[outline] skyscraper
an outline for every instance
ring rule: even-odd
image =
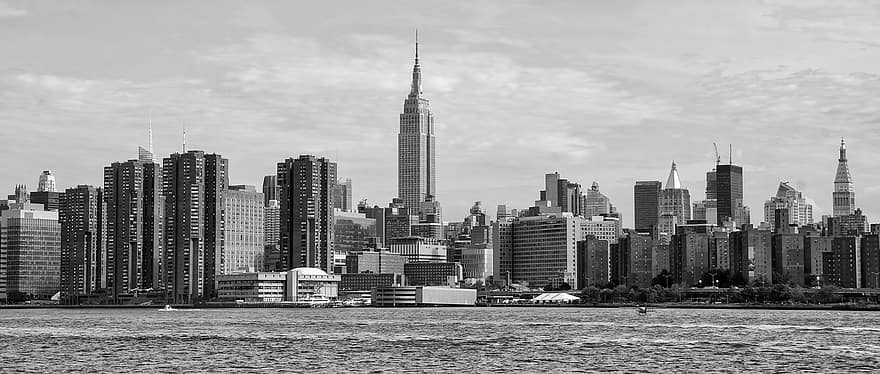
[[[352,212],[354,208],[352,204],[352,180],[349,178],[344,181],[340,180],[334,186],[332,197],[333,201],[333,207],[344,212]]]
[[[589,190],[587,190],[584,200],[584,209],[583,216],[587,217],[596,216],[604,214],[612,214],[614,209],[608,197],[600,192],[598,183],[594,181]]]
[[[336,172],[337,164],[325,158],[319,158],[309,155],[302,155],[296,159],[290,158],[277,164],[278,182],[281,188],[280,232],[281,242],[281,270],[289,270],[300,267],[315,267],[329,273],[333,271],[333,222],[332,191],[337,179]]]
[[[0,298],[19,298],[23,296],[29,296],[36,299],[49,299],[60,290],[60,226],[58,220],[58,212],[50,211],[43,211],[39,205],[28,203],[26,198],[19,194],[17,202],[9,205],[9,209],[0,212]],[[16,192],[27,193],[22,185]]]
[[[779,225],[786,226],[790,224],[801,226],[813,223],[813,205],[804,197],[802,193],[790,185],[789,182],[783,181],[780,184],[776,195],[767,200],[764,205],[764,222],[770,223],[772,228],[777,228],[775,209],[786,209],[788,212],[788,222],[784,222]]]
[[[55,178],[51,171],[52,170],[46,170],[41,173],[39,180],[37,192],[56,192],[56,187]]]
[[[404,102],[404,109],[400,116],[400,130],[398,139],[399,165],[398,177],[399,185],[399,197],[403,199],[405,207],[417,213],[420,208],[420,204],[429,196],[436,196],[435,138],[434,129],[434,119],[429,107],[429,101],[422,96],[421,75],[418,52],[418,41],[416,37],[415,52],[415,60],[412,76],[411,90]]]
[[[223,253],[223,201],[228,184],[228,161],[217,154],[206,154],[202,151],[193,150],[185,153],[175,153],[163,160],[162,188],[165,206],[164,237],[165,244],[161,270],[164,279],[166,293],[171,301],[179,303],[194,303],[215,295],[215,277],[221,264],[219,255]]]
[[[656,227],[658,225],[659,201],[659,196],[662,185],[660,181],[637,181],[634,187],[634,196],[635,228],[638,232],[650,232],[652,226]]]
[[[68,188],[62,196],[59,212],[59,217],[61,233],[61,271],[60,275],[62,299],[68,301],[80,295],[88,295],[100,288],[101,280],[101,259],[100,252],[101,246],[102,211],[103,213],[101,190],[93,186],[85,185],[80,185],[75,188]]]
[[[734,219],[738,225],[749,223],[747,222],[741,222],[747,217],[743,217],[743,170],[740,166],[729,164],[718,164],[716,174],[716,185],[715,189],[717,198],[717,221],[719,226],[727,219]],[[741,217],[737,220],[737,215]]]
[[[220,259],[221,265],[218,269],[219,274],[229,274],[235,271],[261,271],[264,267],[264,247],[265,243],[264,218],[263,194],[256,191],[255,186],[243,185],[234,185],[229,187],[224,200],[224,236],[225,241]]]
[[[104,186],[102,195],[104,236],[103,241],[104,251],[101,255],[103,286],[107,288],[112,298],[127,293],[133,290],[159,287],[157,267],[162,245],[161,241],[162,213],[160,190],[161,177],[158,165],[150,163],[144,164],[137,160],[130,160],[125,162],[116,162],[104,168]]]
[[[280,263],[280,204],[278,200],[269,200],[269,204],[264,209],[264,267],[264,271],[280,271],[279,267]]]
[[[264,206],[270,206],[269,201],[274,200],[279,200],[279,189],[278,184],[277,175],[269,175],[264,177],[263,181],[262,188],[264,199]]]
[[[850,215],[855,211],[855,195],[852,178],[848,166],[846,155],[846,150],[845,141],[842,137],[839,152],[839,161],[834,182],[833,201],[833,216],[836,217]]]
[[[661,218],[661,226],[665,226],[672,225],[677,226],[685,223],[691,219],[691,208],[689,191],[682,186],[675,162],[673,161],[668,179],[664,189],[660,191],[658,216]],[[671,234],[675,233],[674,227],[661,227],[660,230]]]

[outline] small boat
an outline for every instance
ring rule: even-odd
[[[161,311],[176,311],[178,310],[174,308],[170,305],[166,304],[164,308],[158,310]]]
[[[646,315],[648,311],[648,307],[646,306],[638,306],[637,304],[636,308],[637,312],[641,315]]]

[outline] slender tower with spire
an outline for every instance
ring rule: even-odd
[[[848,166],[846,155],[846,150],[845,139],[841,138],[841,144],[840,144],[838,165],[834,182],[833,199],[833,216],[836,217],[850,215],[855,211],[855,195],[853,181]]]
[[[153,139],[152,126],[151,113],[148,119],[148,148],[146,149],[140,146],[138,148],[138,159],[141,164],[153,163],[157,163],[153,149]]]
[[[435,198],[436,186],[434,119],[429,107],[429,101],[422,96],[421,73],[419,54],[418,32],[416,29],[415,50],[415,59],[412,76],[411,90],[404,102],[404,109],[400,116],[400,130],[398,138],[399,164],[398,180],[399,184],[399,197],[403,200],[405,207],[410,208],[413,213],[419,212],[421,203]]]
[[[658,216],[672,216],[676,217],[677,224],[682,224],[691,219],[691,208],[689,191],[683,187],[678,173],[675,161],[673,161],[665,187],[661,190]]]

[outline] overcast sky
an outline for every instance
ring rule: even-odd
[[[429,2],[236,2],[198,1],[0,2],[0,127],[2,131],[0,187],[5,196],[19,182],[35,188],[40,170],[53,169],[60,187],[101,183],[104,165],[136,157],[137,146],[147,144],[147,122],[151,112],[157,154],[162,157],[181,149],[181,126],[186,123],[188,147],[221,154],[230,159],[230,183],[259,185],[281,159],[309,152],[338,160],[340,176],[353,178],[355,198],[384,206],[397,192],[397,136],[403,101],[409,91],[415,27],[419,29],[424,92],[436,117],[438,195],[446,221],[460,220],[473,202],[480,199],[494,217],[497,203],[524,209],[537,199],[545,173],[555,171],[587,187],[595,180],[632,225],[633,184],[637,180],[666,180],[672,160],[676,160],[682,180],[695,202],[705,197],[705,174],[714,164],[713,142],[718,142],[724,161],[732,142],[734,163],[744,166],[746,203],[751,206],[753,223],[763,220],[763,202],[775,192],[780,180],[788,180],[818,203],[817,212],[829,212],[840,137],[846,137],[858,204],[875,223],[880,213],[880,167],[877,162],[880,129],[880,11],[877,2],[797,1],[783,2],[713,1]]]

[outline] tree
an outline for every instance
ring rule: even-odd
[[[600,289],[594,286],[589,286],[582,291],[582,296],[588,301],[594,302],[598,302],[600,299]]]
[[[604,302],[606,302],[613,297],[614,291],[608,288],[604,288],[600,291],[600,295],[603,301]]]
[[[721,270],[721,269],[714,268],[702,274],[701,279],[703,285],[707,285],[712,286],[713,278],[717,283],[718,288],[727,288],[731,286],[731,277],[730,270],[728,269]]]
[[[652,279],[651,284],[653,286],[658,285],[662,287],[666,287],[671,285],[672,277],[671,273],[667,269],[663,269],[657,276]]]
[[[840,289],[833,285],[828,285],[821,288],[816,294],[817,302],[822,303],[832,303],[840,301],[840,296],[835,293]]]
[[[795,288],[791,288],[791,301],[797,303],[807,303],[807,299],[804,293],[804,292],[803,288],[799,287],[793,287]]]
[[[789,301],[792,299],[792,293],[791,289],[788,285],[783,283],[774,284],[770,291],[770,300],[776,303],[781,303]]]
[[[626,288],[628,287],[621,285],[617,285],[613,290],[613,295],[614,293],[615,300],[621,301],[625,301],[625,298],[628,298],[629,294],[629,288]]]

